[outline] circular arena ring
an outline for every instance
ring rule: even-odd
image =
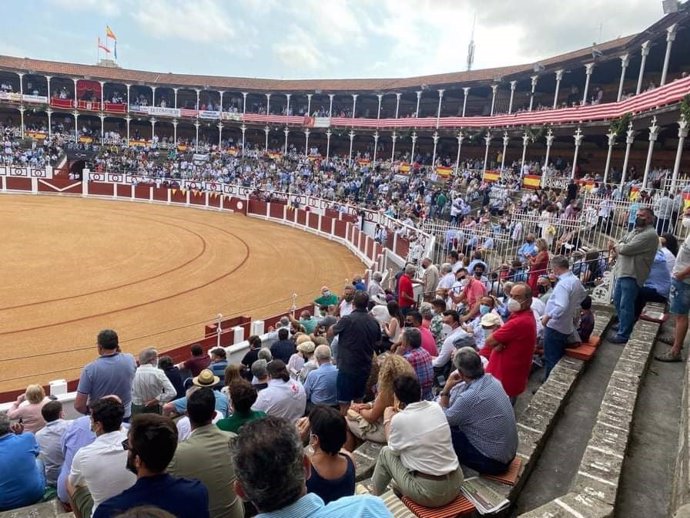
[[[82,366],[97,356],[95,337],[99,330],[110,327],[118,331],[123,351],[134,353],[153,345],[162,353],[201,338],[203,325],[212,323],[219,312],[226,317],[242,315],[260,318],[287,312],[293,305],[292,293],[297,293],[297,306],[308,305],[324,283],[339,291],[345,279],[364,269],[362,262],[342,245],[293,228],[233,213],[193,210],[184,207],[94,199],[47,196],[7,195],[0,197],[0,211],[4,237],[0,253],[4,281],[0,289],[0,392],[24,388],[28,383],[45,383],[55,379],[77,379]]]

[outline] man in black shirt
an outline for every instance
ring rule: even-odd
[[[273,344],[270,349],[274,359],[280,359],[287,365],[291,356],[296,352],[295,343],[288,338],[289,334],[287,328],[281,328],[278,332],[278,341]]]
[[[357,291],[353,301],[354,309],[351,314],[342,318],[328,330],[328,338],[338,335],[337,358],[338,375],[337,380],[337,398],[340,405],[341,413],[346,414],[352,401],[361,402],[365,393],[366,383],[371,371],[373,355],[376,344],[381,338],[381,329],[376,319],[367,312],[369,298],[367,292]]]

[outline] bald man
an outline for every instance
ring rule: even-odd
[[[532,299],[532,293],[530,287],[524,283],[516,283],[511,290],[507,305],[511,315],[506,323],[486,338],[484,351],[489,352],[489,361],[486,370],[501,382],[505,391],[513,404],[521,393],[526,389],[536,343],[537,333],[536,321],[531,307]]]

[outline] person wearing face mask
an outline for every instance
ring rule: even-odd
[[[587,295],[586,291],[580,280],[571,272],[568,259],[563,256],[555,256],[551,262],[552,269],[558,280],[551,296],[547,302],[544,315],[541,320],[542,325],[545,326],[544,337],[544,364],[545,368],[544,381],[548,377],[551,371],[562,357],[568,344],[568,337],[575,332],[575,322],[579,315],[581,304]]]
[[[511,315],[505,324],[485,338],[484,354],[489,353],[489,361],[486,371],[491,374],[502,383],[504,389],[513,405],[517,398],[526,388],[536,344],[537,334],[537,327],[534,314],[531,308],[532,298],[532,291],[526,283],[517,283],[512,287],[507,305]]]
[[[162,370],[158,368],[158,354],[155,348],[146,348],[139,353],[139,366],[136,370],[132,384],[132,415],[140,413],[161,413],[163,403],[170,401],[176,397],[176,390],[168,378]]]
[[[465,288],[461,294],[456,300],[456,302],[465,302],[469,310],[467,314],[461,318],[462,323],[470,321],[479,315],[481,299],[487,295],[488,291],[484,275],[485,268],[483,264],[477,264],[472,271],[473,275],[469,279]]]
[[[141,414],[134,417],[126,439],[119,445],[126,453],[126,468],[136,475],[136,482],[129,488],[101,503],[94,511],[93,518],[110,518],[134,507],[149,505],[171,512],[178,518],[209,518],[209,497],[207,488],[201,481],[175,477],[165,472],[172,459],[178,446],[178,434],[176,426],[170,418],[152,414]]]
[[[346,285],[344,289],[343,295],[341,300],[338,306],[338,316],[343,317],[347,316],[352,312],[354,308],[353,303],[355,292],[355,288],[351,285]]]
[[[656,361],[669,362],[682,362],[682,350],[688,328],[688,315],[690,311],[690,232],[679,249],[673,269],[669,301],[670,311],[675,320],[675,329],[672,347],[664,353],[655,356]],[[690,228],[690,209],[686,209],[683,215],[682,225],[686,233]]]
[[[330,290],[327,286],[323,286],[321,290],[321,296],[314,300],[314,304],[321,306],[334,306],[338,304],[338,297],[333,293]]]
[[[609,251],[618,256],[614,273],[617,278],[614,293],[614,303],[619,321],[617,332],[608,338],[611,343],[622,344],[628,342],[634,323],[635,303],[640,289],[648,278],[658,247],[658,238],[654,226],[654,214],[652,209],[648,207],[641,207],[637,212],[634,230],[623,237],[621,241],[617,243],[611,240],[609,244]]]

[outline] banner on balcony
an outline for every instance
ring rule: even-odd
[[[16,102],[20,102],[23,96],[19,93],[11,92],[0,92],[0,100],[6,100]]]
[[[489,183],[497,182],[500,178],[500,175],[498,171],[492,170],[487,170],[486,172],[485,170],[483,177],[483,181]]]
[[[35,95],[24,94],[23,96],[23,100],[28,103],[43,104],[47,104],[48,100],[47,96],[43,96]]]
[[[151,106],[148,107],[142,107],[147,114],[154,116],[160,116],[179,117],[182,110],[175,108]]]
[[[445,179],[449,178],[451,175],[453,170],[451,167],[443,166],[437,166],[436,169],[436,174]]]
[[[199,110],[199,118],[204,119],[219,119],[220,117],[220,112],[218,111],[201,110],[200,112]]]
[[[527,189],[539,189],[541,186],[541,176],[537,175],[526,175],[523,179],[523,187]]]
[[[223,112],[221,116],[223,120],[235,121],[240,122],[242,119],[242,114],[237,113],[233,113]]]
[[[308,115],[305,115],[303,124],[305,127],[316,128],[329,128],[331,124],[329,117],[312,117]]]

